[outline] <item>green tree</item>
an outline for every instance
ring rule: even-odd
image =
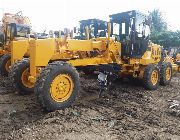
[[[159,9],[154,9],[151,13],[150,11],[150,15],[149,15],[152,21],[152,32],[160,32],[168,30],[167,29],[167,24],[164,20],[162,14]]]
[[[180,31],[174,31],[176,32],[170,31],[167,29],[167,24],[163,18],[162,13],[158,10],[160,9],[156,9],[152,11],[149,16],[151,17],[152,24],[151,31],[151,35],[150,37],[152,41],[153,42],[163,46],[165,49],[169,49],[171,47],[178,47],[179,49],[180,45]]]

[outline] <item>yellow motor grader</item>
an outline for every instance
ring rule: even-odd
[[[90,67],[88,68],[94,67],[101,73],[97,76],[102,89],[109,84],[114,78],[119,77],[130,76],[142,79],[146,89],[154,90],[157,89],[159,84],[166,85],[170,82],[172,75],[172,65],[170,62],[166,62],[162,54],[162,47],[149,41],[149,29],[150,23],[146,16],[136,11],[130,11],[111,15],[107,30],[106,37],[98,37],[87,40],[65,39],[66,40],[56,39],[45,39],[43,40],[39,39],[30,41],[30,60],[24,59],[14,64],[10,73],[15,86],[17,89],[25,91],[34,91],[42,108],[48,111],[52,111],[57,109],[61,109],[70,106],[74,101],[79,91],[80,86],[79,75],[76,69]],[[88,37],[91,34],[87,33]]]
[[[54,53],[54,58],[52,59],[61,59],[65,61],[67,60],[88,57],[85,55],[91,56],[94,54],[87,54],[86,50],[90,50],[90,48],[87,48],[85,43],[88,42],[88,46],[91,42],[90,38],[91,39],[97,36],[106,36],[107,24],[107,22],[102,20],[96,19],[86,19],[88,20],[83,20],[79,21],[80,25],[79,29],[74,29],[74,33],[77,35],[72,39],[68,39],[68,35],[71,34],[71,33],[66,30],[64,32],[60,31],[56,31],[55,34],[59,38],[39,39],[33,41],[38,41],[42,42],[45,45],[43,50],[45,55],[46,55],[46,51],[52,53]],[[34,83],[29,80],[30,69],[29,68],[30,62],[27,56],[25,58],[24,54],[27,53],[29,56],[29,50],[30,52],[29,46],[33,45],[32,44],[31,41],[23,40],[14,41],[12,42],[11,51],[11,64],[15,64],[11,67],[10,77],[14,77],[15,88],[16,87],[20,93],[29,93],[33,92],[34,84]],[[67,45],[67,39],[73,43],[79,43],[77,40],[81,40],[80,43],[76,44],[76,48],[70,49]],[[83,71],[84,73],[88,73],[92,72],[86,67],[87,68],[82,68],[78,68]],[[79,45],[81,45],[84,49],[78,49]],[[32,57],[33,53],[31,50],[31,55]],[[38,68],[36,72],[38,72],[40,68]],[[50,45],[51,47],[45,48]],[[26,47],[21,48],[23,47],[22,46],[28,46]],[[43,55],[42,57],[47,57]],[[70,38],[72,38],[72,34],[71,36]]]
[[[180,70],[180,48],[178,49],[177,50],[173,56],[174,62],[176,64],[179,66],[179,72]]]
[[[28,21],[27,23],[27,18],[22,16],[22,12],[21,15],[19,13],[14,15],[12,14],[9,15],[5,14],[3,21],[4,25],[9,26],[9,30],[5,30],[5,36],[8,31],[12,39],[8,42],[7,40],[3,42],[5,47],[6,43],[8,45],[4,48],[2,45],[3,51],[2,56],[5,53],[5,54],[0,60],[0,67],[1,75],[6,76],[8,75],[10,66],[14,64],[15,62],[23,59],[24,58],[28,58],[29,56],[29,43],[32,38],[28,38],[24,36],[28,34],[29,34],[30,26],[26,26],[31,22]],[[87,29],[91,27],[89,26],[93,26],[94,28],[94,33],[93,33],[95,36],[96,37],[97,28],[101,29],[104,28],[103,23],[106,22],[101,20],[95,19],[89,19],[87,20],[83,20],[79,22],[80,24],[80,32],[76,34],[79,35],[74,39],[89,39],[91,34],[90,33],[89,38],[84,38],[86,33],[85,31],[85,27],[89,27]],[[61,32],[66,35],[69,33],[66,31],[62,32],[61,30],[60,32],[56,31],[56,35],[57,35],[60,37],[59,33]],[[88,71],[88,69],[84,69],[83,71],[87,73]],[[21,23],[22,24],[18,24],[16,23],[17,21]],[[11,41],[13,40],[16,42],[15,44]],[[42,38],[38,36],[37,36],[37,38]],[[72,56],[66,55],[68,56],[68,58]],[[10,24],[10,22],[14,22],[13,23]],[[98,26],[98,24],[101,25],[101,26]],[[11,24],[12,24],[14,25],[12,26]],[[43,39],[45,39],[44,36]]]
[[[31,27],[30,22],[28,18],[22,15],[22,12],[19,12],[15,14],[6,13],[3,15],[2,22],[3,23],[1,28],[0,45],[1,43],[0,50],[0,74],[3,76],[7,76],[8,74],[11,63],[11,49],[12,41],[13,41],[17,40],[21,42],[20,40],[27,40],[21,46],[21,50],[16,51],[17,55],[21,54],[23,50],[27,48],[28,38],[25,36],[30,33]]]
[[[153,43],[149,40],[151,21],[143,14],[139,12],[134,11],[131,11],[122,13],[118,14],[115,14],[110,16],[111,20],[111,34],[115,36],[117,41],[121,43],[121,59],[123,64],[122,67],[121,75],[126,77],[129,76],[136,78],[142,79],[144,84],[145,88],[150,90],[157,89],[157,88],[159,84],[163,85],[167,85],[170,81],[172,76],[172,71],[176,72],[178,70],[178,66],[172,61],[169,61],[172,59],[168,55],[164,55],[164,51],[162,47],[159,45]]]

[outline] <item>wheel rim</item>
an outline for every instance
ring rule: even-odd
[[[30,82],[28,78],[30,75],[29,68],[26,68],[23,72],[21,77],[22,83],[25,87],[29,88],[33,88],[34,86],[34,84]]]
[[[51,84],[51,87],[50,92],[51,96],[53,99],[54,100],[57,102],[63,102],[68,99],[71,95],[73,90],[74,85],[72,79],[69,75],[65,74],[61,74],[59,75],[55,78]]]
[[[10,59],[6,62],[5,67],[5,68],[8,73],[10,71],[11,61]]]
[[[170,80],[171,78],[171,68],[169,66],[166,70],[166,81]]]
[[[156,70],[154,70],[151,75],[151,81],[153,85],[156,85],[158,81],[158,71]]]

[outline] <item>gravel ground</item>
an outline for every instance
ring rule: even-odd
[[[65,140],[96,140],[106,139],[111,140],[122,139],[129,140],[127,139],[142,140],[171,140],[180,140],[180,74],[173,77],[171,84],[165,87],[161,86],[155,91],[148,91],[143,88],[141,82],[134,82],[126,80],[116,82],[111,90],[107,91],[102,98],[98,98],[98,86],[96,76],[85,76],[81,77],[81,86],[80,93],[76,102],[69,108],[49,113],[45,113],[41,110],[34,94],[26,95],[19,95],[16,91],[15,93],[9,84],[8,80],[4,80],[4,78],[0,78],[0,139],[9,139],[18,140],[22,139],[27,140],[39,139],[48,140],[50,139],[55,140],[67,139]]]

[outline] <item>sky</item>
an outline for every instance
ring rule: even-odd
[[[79,20],[93,18],[98,18],[104,20],[109,20],[109,15],[117,13],[124,12],[130,10],[137,10],[146,14],[154,9],[160,9],[166,22],[169,24],[168,28],[171,30],[180,30],[180,17],[177,16],[180,14],[180,0],[170,0],[172,1],[166,0],[110,0],[112,1],[106,0],[0,0],[0,20],[3,12],[12,13],[17,13],[18,11],[22,11],[24,16],[26,16],[30,19],[32,26],[35,31],[51,30],[59,30],[65,28],[65,27],[70,28],[77,26]]]

